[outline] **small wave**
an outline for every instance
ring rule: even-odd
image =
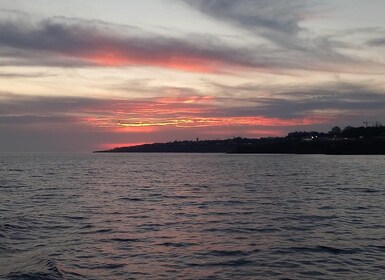
[[[85,225],[80,228],[82,229],[89,229],[95,227],[91,224],[85,224]]]
[[[8,186],[1,185],[0,188],[5,189],[17,189],[28,188],[28,186],[26,185],[6,185]]]
[[[135,238],[110,238],[112,239],[108,239],[108,240],[116,242],[139,242],[142,240]]]
[[[170,199],[176,199],[174,200],[183,199],[181,200],[185,199],[194,198],[194,196],[180,195],[164,195],[163,198]]]
[[[64,218],[71,220],[82,220],[87,219],[83,216],[67,216]]]
[[[8,231],[13,231],[18,230],[16,231],[30,230],[32,225],[33,225],[33,222],[27,219],[18,218],[13,220],[8,219],[4,220],[2,224],[0,224],[0,230],[3,231],[7,232]]]
[[[96,266],[90,268],[95,269],[116,269],[121,268],[125,266],[125,264],[119,263],[110,263],[106,264],[100,264]]]
[[[85,266],[84,264],[78,265],[74,265],[74,267],[78,269],[97,270],[103,271],[104,270],[113,270],[122,268],[126,266],[126,264],[125,263],[117,262],[97,262],[95,263],[87,263]],[[90,278],[85,278],[88,279]]]
[[[317,209],[324,210],[332,210],[336,208],[332,206],[323,206]]]
[[[365,193],[376,193],[381,192],[380,190],[372,188],[357,188],[357,191]]]
[[[238,233],[252,233],[257,232],[260,230],[257,228],[247,227],[244,227],[240,228],[208,228],[203,230],[203,231],[208,232],[212,232],[229,233],[233,234]]]
[[[385,253],[385,246],[381,245],[372,245],[368,246],[369,249],[374,252],[380,252]]]
[[[272,227],[264,227],[262,228],[257,228],[256,231],[262,233],[270,233],[282,231],[278,228]]]
[[[57,266],[55,261],[50,259],[38,258],[36,263],[30,263],[31,260],[29,259],[19,267],[14,267],[12,271],[7,274],[5,278],[15,280],[42,280],[40,279],[49,280],[58,280],[65,279],[64,275]]]
[[[198,267],[205,267],[218,266],[222,266],[239,267],[253,264],[254,262],[251,260],[244,258],[240,258],[238,259],[225,261],[215,262],[196,263],[190,263],[189,266]]]
[[[200,254],[203,255],[220,257],[240,256],[247,256],[251,253],[240,250],[209,250],[211,251],[207,251]]]
[[[17,253],[22,250],[17,249],[12,246],[11,246],[2,240],[0,238],[0,252],[2,257],[8,254]],[[4,235],[0,235],[0,236],[3,240],[4,236]]]
[[[302,215],[298,215],[300,216],[292,217],[293,220],[305,220],[317,222],[316,221],[332,220],[338,218],[338,216],[334,215]]]
[[[143,201],[143,199],[139,198],[132,197],[134,198],[130,197],[123,197],[118,199],[121,199],[119,200],[130,201]]]
[[[197,244],[186,242],[165,242],[158,245],[169,247],[173,247],[177,248],[182,247],[187,247],[192,246]]]
[[[79,234],[84,235],[89,235],[100,234],[113,232],[113,230],[111,229],[105,229],[93,230],[94,226],[87,226],[82,228],[85,231],[79,231]],[[104,239],[100,241],[107,242],[108,242],[109,239]]]
[[[109,229],[104,229],[96,230],[95,233],[105,233],[112,232],[112,229],[108,228]]]
[[[238,205],[247,204],[248,202],[249,201],[241,200],[230,200],[222,202],[222,204],[227,205]]]
[[[311,270],[313,271],[301,271],[298,273],[304,276],[313,277],[315,277],[326,276],[326,274],[322,272],[318,271]]]
[[[358,206],[351,209],[354,210],[367,210],[370,208],[362,206]]]
[[[41,279],[48,280],[54,280],[65,279],[61,276],[57,276],[50,274],[52,273],[38,272],[32,272],[28,273],[18,272],[12,272],[6,276],[6,279],[13,280],[43,280]]]
[[[279,249],[274,252],[276,254],[284,254],[299,253],[303,252],[304,253],[308,252],[311,253],[327,253],[336,255],[343,254],[357,254],[362,252],[362,250],[357,248],[345,249],[327,246],[316,246],[314,247],[291,247],[284,249]]]

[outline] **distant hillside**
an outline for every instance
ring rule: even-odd
[[[238,139],[216,140],[192,141],[178,141],[163,143],[146,144],[142,145],[127,147],[120,147],[105,151],[100,152],[155,152],[159,153],[163,152],[190,153],[227,153],[235,150],[238,145],[248,143],[247,139],[237,138]]]
[[[263,138],[257,139],[243,138],[239,137],[231,139],[221,140],[185,141],[178,141],[163,143],[148,144],[128,147],[120,147],[109,150],[96,152],[115,153],[261,153],[306,154],[345,154],[349,155],[360,154],[385,154],[385,128],[383,125],[374,127],[347,127],[342,130],[336,126],[329,133],[317,132],[304,132],[298,131],[289,133],[286,137]]]

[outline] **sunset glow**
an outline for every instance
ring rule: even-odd
[[[372,0],[370,5],[356,1],[349,6],[335,0],[317,2],[240,0],[231,2],[222,0],[206,1],[171,0],[120,1],[109,4],[86,0],[81,2],[70,0],[65,7],[55,2],[47,6],[43,0],[23,1],[0,1],[0,52],[2,64],[0,71],[0,146],[5,151],[17,150],[21,146],[27,151],[81,151],[125,143],[149,143],[161,141],[226,138],[235,136],[254,137],[283,136],[292,131],[328,131],[334,126],[359,126],[365,123],[385,122],[385,60],[383,56],[385,20],[380,12],[385,9],[384,1]],[[363,12],[357,15],[355,8]]]
[[[84,57],[82,59],[96,64],[100,66],[112,67],[133,66],[141,66],[152,67],[167,68],[171,69],[184,71],[188,72],[207,73],[215,73],[226,66],[214,61],[206,61],[202,59],[198,58],[184,57],[168,57],[157,59],[156,57],[154,60],[143,57],[135,57],[135,55],[122,55],[118,53],[114,52],[110,52],[102,52],[98,54]]]
[[[165,126],[188,127],[199,127],[222,126],[235,126],[239,125],[254,126],[289,126],[304,125],[319,124],[324,122],[324,120],[316,119],[279,119],[273,118],[271,119],[263,117],[226,117],[222,118],[204,118],[174,119],[166,120],[162,122],[157,122],[150,119],[146,121],[134,122],[128,123],[119,123],[118,126],[123,127],[136,127],[159,126]]]

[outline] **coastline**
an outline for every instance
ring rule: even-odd
[[[385,126],[381,126],[372,127],[346,127],[343,131],[338,127],[333,127],[331,131],[327,133],[311,131],[312,132],[301,131],[291,132],[286,137],[248,138],[237,137],[232,139],[216,140],[177,141],[162,143],[157,143],[140,145],[125,147],[118,147],[113,149],[101,151],[94,151],[94,153],[195,153],[219,153],[242,154],[318,154],[341,155],[385,155]]]

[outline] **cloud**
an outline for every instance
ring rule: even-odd
[[[202,12],[218,19],[230,22],[248,30],[255,31],[267,30],[276,32],[292,34],[298,33],[301,29],[298,23],[302,20],[308,9],[308,5],[307,1],[299,0],[293,0],[289,1],[283,0],[277,0],[273,1],[265,0],[239,0],[235,1],[229,0],[181,0]]]
[[[385,37],[379,37],[381,38],[376,38],[368,41],[367,43],[369,46],[380,47],[385,47]]]
[[[214,89],[211,95],[204,95],[187,91],[185,93],[148,98],[120,98],[116,99],[102,98],[53,96],[30,96],[5,93],[0,94],[0,124],[23,125],[53,123],[60,124],[75,123],[108,131],[135,132],[151,132],[169,127],[180,128],[229,127],[274,127],[309,126],[317,124],[331,124],[340,118],[375,117],[380,120],[385,118],[383,110],[385,106],[385,94],[384,90],[358,84],[340,82],[306,86],[294,86],[284,89],[275,87],[262,89],[269,92],[269,96],[259,97],[261,90],[260,86],[251,84],[243,84],[231,87],[218,84],[213,85]],[[220,95],[224,92],[231,92],[233,95]],[[167,88],[162,90],[167,93]]]
[[[1,72],[0,70],[0,78],[14,79],[23,78],[34,78],[51,77],[55,75],[51,74],[50,74],[46,72],[25,73],[15,72]]]
[[[250,50],[241,50],[225,46],[220,42],[206,36],[194,35],[188,39],[157,36],[145,33],[139,34],[138,30],[129,29],[92,21],[62,18],[53,18],[34,22],[17,19],[0,22],[0,50],[4,57],[8,57],[8,62],[15,65],[26,64],[40,64],[52,66],[104,66],[108,67],[123,66],[146,66],[159,67],[194,72],[216,72],[222,69],[234,67],[264,67],[263,63],[252,58]]]
[[[175,94],[149,98],[100,98],[69,96],[33,96],[0,92],[0,128],[2,132],[1,142],[3,150],[23,150],[15,144],[22,145],[21,139],[29,139],[23,148],[34,151],[33,147],[48,148],[53,151],[64,150],[73,145],[72,150],[99,150],[104,144],[137,143],[201,138],[206,139],[225,138],[235,136],[254,137],[284,135],[288,132],[298,130],[323,130],[334,126],[361,125],[363,121],[384,121],[385,93],[383,89],[361,84],[339,82],[305,86],[295,85],[285,88],[263,86],[252,84],[242,84],[230,87],[218,84],[211,84],[211,95],[186,90],[179,93],[172,86],[169,91],[164,87],[163,92],[173,91]],[[226,94],[227,90],[233,94]],[[267,91],[270,95],[263,95]]]
[[[181,0],[199,11],[216,19],[233,25],[248,31],[269,40],[277,46],[287,49],[306,50],[310,47],[309,43],[299,37],[300,33],[307,31],[299,24],[313,13],[315,13],[315,8],[317,1],[311,1],[295,0],[288,1],[284,0],[276,0],[272,1],[266,0],[239,0],[235,1],[227,0]]]
[[[34,115],[39,116],[43,115],[48,116],[55,116],[69,113],[73,114],[80,111],[84,108],[86,108],[100,105],[100,100],[92,98],[84,97],[49,96],[34,96],[17,94],[6,92],[0,92],[0,115],[18,116],[21,115]]]
[[[289,118],[282,118],[271,116],[267,116],[257,110],[258,106],[254,107],[254,111],[247,111],[240,107],[231,107],[227,104],[223,104],[212,96],[172,96],[153,98],[121,99],[101,99],[77,97],[42,97],[17,95],[4,93],[0,96],[1,100],[0,113],[0,124],[25,125],[39,123],[43,124],[52,121],[51,123],[67,122],[80,123],[93,127],[103,128],[114,131],[120,130],[125,131],[131,130],[136,131],[140,128],[151,127],[155,128],[166,127],[192,128],[226,126],[278,126],[305,125],[320,121],[311,117]]]
[[[341,118],[350,118],[354,119],[356,117],[385,119],[385,114],[383,110],[385,103],[385,91],[382,87],[371,86],[355,83],[339,82],[316,84],[307,86],[295,85],[286,88],[273,86],[263,86],[251,84],[243,84],[236,86],[227,86],[218,84],[214,84],[218,92],[230,92],[235,96],[243,96],[242,98],[229,95],[223,99],[224,104],[230,102],[233,104],[241,103],[243,106],[229,108],[225,113],[247,115],[257,112],[266,117],[273,117],[283,119],[312,117],[322,119],[331,123]],[[259,93],[269,91],[269,97],[258,97]]]
[[[278,40],[272,40],[277,44],[286,48],[280,49],[275,46],[252,44],[247,47],[235,47],[225,43],[218,37],[199,34],[187,34],[183,37],[168,37],[145,32],[141,29],[129,26],[121,26],[104,22],[57,17],[40,20],[36,20],[23,16],[14,16],[10,19],[0,19],[0,53],[3,65],[20,66],[79,67],[156,67],[181,71],[205,73],[232,73],[242,71],[251,71],[275,73],[286,70],[309,70],[358,72],[358,66],[367,66],[366,62],[352,59],[333,50],[339,43],[327,37],[321,37],[310,40],[300,39],[296,31],[299,27],[295,22],[298,16],[283,16],[285,12],[299,6],[295,0],[292,4],[268,4],[272,1],[256,1],[254,5],[262,5],[264,10],[269,10],[272,23],[261,23],[263,31],[263,36],[276,36]],[[217,10],[224,13],[224,21],[227,7],[229,13],[235,17],[239,7],[246,9],[248,1],[227,1],[224,8]],[[203,7],[212,3],[219,6],[220,1],[196,1]],[[281,14],[283,18],[274,22],[273,18]],[[282,11],[277,8],[281,5],[286,8]],[[287,25],[293,26],[288,29]]]
[[[41,124],[56,124],[72,122],[75,120],[71,117],[49,116],[27,115],[3,115],[5,116],[0,116],[0,126],[3,125],[20,125]]]
[[[262,39],[271,43],[266,45],[274,55],[268,59],[268,63],[273,63],[274,58],[280,61],[281,69],[296,69],[315,70],[331,72],[349,72],[370,71],[365,69],[381,68],[373,71],[383,71],[383,65],[377,65],[372,61],[366,60],[362,57],[353,55],[345,50],[356,50],[356,45],[349,41],[342,41],[337,32],[325,31],[323,33],[319,30],[315,32],[306,27],[306,20],[316,17],[325,12],[327,6],[324,1],[288,0],[239,0],[235,1],[229,0],[176,0],[184,3],[206,15],[214,19],[233,26],[247,32],[249,36],[260,41]]]

